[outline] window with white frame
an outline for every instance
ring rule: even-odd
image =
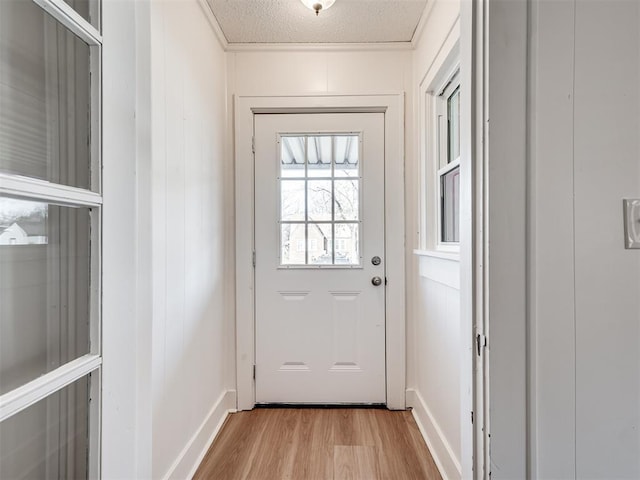
[[[100,339],[100,233],[102,200],[100,180],[100,101],[101,67],[100,0],[0,0],[0,478],[99,478],[101,344]]]
[[[435,100],[437,137],[436,160],[437,171],[436,176],[436,190],[438,194],[438,209],[437,218],[438,244],[459,244],[460,204],[460,91],[459,74],[456,73],[447,83]]]

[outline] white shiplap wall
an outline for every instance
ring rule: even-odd
[[[104,479],[190,477],[228,410],[235,408],[233,380],[233,300],[226,277],[232,278],[232,245],[227,235],[232,230],[233,203],[227,203],[228,175],[233,172],[227,151],[226,92],[226,57],[207,13],[198,0],[171,1],[105,2],[103,10],[104,48],[104,216],[103,339],[104,349],[102,445],[102,475]]]
[[[622,199],[640,196],[640,149],[638,141],[640,110],[640,44],[638,34],[640,10],[636,1],[588,2],[537,2],[533,5],[531,37],[530,183],[530,287],[531,351],[530,374],[531,476],[538,478],[640,478],[640,352],[638,339],[640,334],[640,251],[624,249]]]
[[[461,373],[462,361],[460,299],[460,262],[455,255],[431,256],[413,254],[413,249],[423,248],[424,238],[435,226],[422,222],[418,215],[425,215],[424,207],[418,206],[418,199],[433,192],[420,192],[425,180],[419,176],[422,135],[426,125],[421,120],[425,106],[423,81],[426,77],[434,78],[448,55],[448,50],[459,36],[460,3],[455,0],[429,4],[422,34],[414,42],[412,87],[414,91],[413,113],[416,127],[411,145],[414,150],[413,160],[415,176],[407,176],[407,187],[414,205],[412,232],[408,245],[408,283],[414,294],[408,298],[407,352],[408,358],[408,405],[414,407],[414,413],[443,477],[451,479],[462,477],[461,409]],[[419,231],[424,226],[427,231]]]
[[[233,209],[232,204],[225,203],[225,175],[230,166],[226,152],[225,55],[199,3],[195,0],[176,2],[152,2],[151,7],[151,143],[152,147],[150,212],[151,217],[152,347],[152,384],[153,478],[187,477],[209,440],[213,431],[227,409],[235,407],[226,371],[233,367],[229,361],[233,340],[232,316],[228,310],[228,277],[225,247],[226,212]]]

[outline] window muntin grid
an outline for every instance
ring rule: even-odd
[[[0,150],[0,198],[34,203],[47,204],[47,235],[39,235],[28,227],[13,228],[6,236],[10,244],[0,246],[9,255],[30,250],[29,255],[47,249],[46,270],[74,291],[73,283],[85,283],[89,292],[80,291],[81,308],[76,311],[80,333],[60,328],[60,348],[64,350],[59,357],[46,353],[47,371],[31,380],[26,377],[9,386],[11,390],[0,395],[0,428],[12,444],[2,441],[6,451],[12,451],[21,441],[10,433],[9,426],[28,415],[35,402],[55,403],[71,383],[90,376],[90,395],[77,405],[87,413],[88,430],[68,416],[57,419],[55,408],[47,427],[47,435],[54,439],[65,429],[82,441],[77,444],[64,443],[66,450],[46,457],[52,460],[50,476],[63,476],[70,471],[68,462],[73,456],[82,455],[87,462],[73,477],[99,478],[100,474],[100,457],[101,327],[101,211],[103,202],[101,193],[101,104],[102,38],[98,30],[101,0],[78,0],[74,6],[88,1],[90,22],[63,0],[0,0],[3,47],[0,52],[4,82],[0,112],[2,139]],[[23,125],[33,127],[29,132],[36,135],[14,135],[16,119]],[[48,322],[47,339],[53,345],[57,340],[56,322]],[[61,306],[68,311],[71,304],[64,291],[59,297]],[[47,305],[53,305],[59,295],[47,294]],[[19,426],[24,433],[34,438],[37,433]],[[56,245],[62,245],[59,255],[53,255]],[[25,100],[25,95],[12,95],[17,91],[33,97]],[[12,464],[0,460],[0,464],[10,469]],[[51,234],[58,227],[61,235]],[[10,343],[14,339],[3,335]],[[9,209],[0,207],[5,214]]]
[[[278,188],[280,236],[279,249],[279,265],[284,268],[313,266],[356,267],[361,266],[361,218],[362,169],[361,162],[361,135],[357,133],[336,133],[332,134],[282,134],[279,139],[280,146]]]
[[[438,193],[438,228],[437,241],[439,246],[456,246],[459,242],[459,209],[460,151],[460,89],[459,74],[456,73],[438,97],[436,106],[438,135],[437,162],[438,168],[436,189]]]

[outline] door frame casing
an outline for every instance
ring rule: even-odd
[[[236,381],[238,410],[251,410],[255,405],[255,383],[254,379],[255,349],[255,284],[254,253],[255,249],[254,186],[255,178],[253,145],[254,127],[254,115],[272,113],[384,113],[385,134],[385,189],[385,234],[386,278],[385,305],[386,385],[387,407],[394,410],[405,409],[406,371],[405,258],[404,183],[404,93],[379,95],[324,95],[261,97],[255,96],[238,96],[234,97],[235,129],[234,141],[235,151],[235,189],[236,277],[235,281],[236,331]]]

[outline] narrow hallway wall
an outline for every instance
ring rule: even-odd
[[[225,97],[226,67],[225,54],[198,0],[156,1],[151,3],[151,102],[152,148],[151,173],[152,275],[153,335],[152,340],[153,478],[187,477],[224,411],[236,405],[227,383],[232,366],[228,360],[233,343],[227,288],[230,276],[225,269],[225,233],[229,227],[225,223],[226,213],[233,206],[225,203],[227,158],[225,154],[226,116]]]
[[[426,149],[433,148],[429,143],[434,134],[427,128],[425,95],[430,88],[429,84],[447,69],[452,57],[459,56],[460,18],[460,3],[456,1],[436,1],[427,5],[427,20],[417,42],[413,57],[413,114],[416,127],[412,144],[414,150],[412,175],[406,177],[408,195],[414,205],[408,226],[411,235],[407,237],[407,257],[408,291],[413,293],[408,297],[407,344],[408,365],[407,399],[426,438],[433,456],[443,475],[451,479],[462,478],[461,410],[461,373],[462,361],[460,301],[460,253],[439,251],[435,244],[435,231],[434,216],[427,213],[427,208],[434,209],[435,196],[434,185],[427,182],[429,166],[425,162]]]
[[[640,121],[640,39],[638,35],[640,8],[635,0],[617,0],[609,2],[533,2],[531,11],[530,122],[530,276],[530,456],[531,478],[640,478],[640,352],[638,339],[640,334],[640,251],[624,249],[622,198],[640,198]]]

